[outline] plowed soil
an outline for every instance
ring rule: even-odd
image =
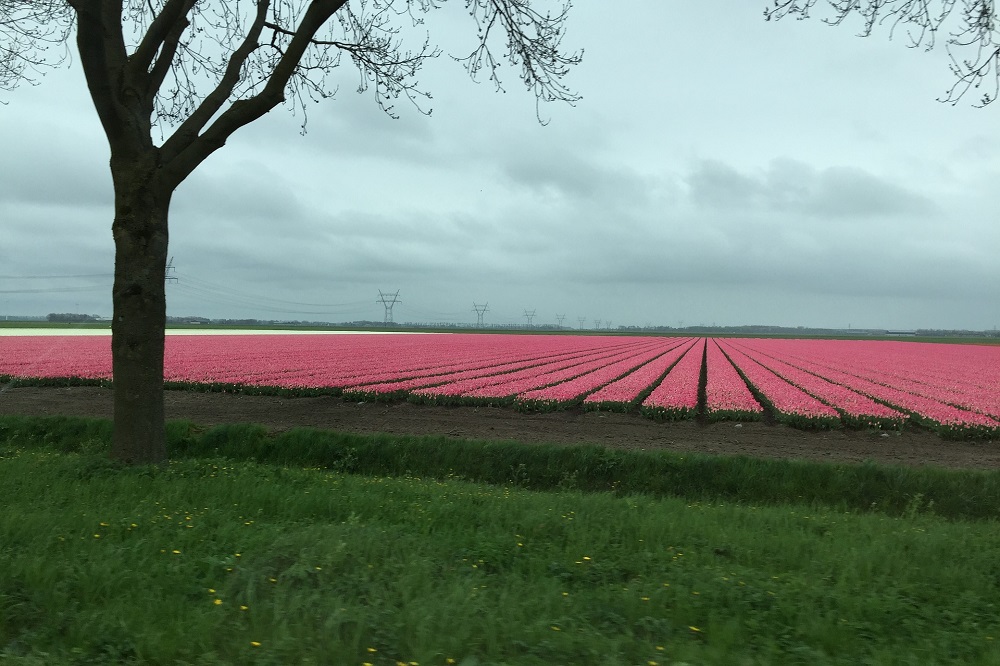
[[[232,423],[257,423],[275,430],[309,427],[359,433],[434,435],[471,439],[512,440],[528,443],[586,444],[635,449],[667,449],[677,451],[850,463],[869,461],[899,465],[927,465],[956,468],[1000,469],[1000,440],[963,442],[944,440],[935,433],[912,426],[900,433],[884,433],[862,430],[804,431],[777,424],[756,422],[734,423],[658,422],[638,415],[574,410],[529,414],[503,408],[443,407],[406,403],[359,403],[331,397],[291,398],[170,391],[166,395],[167,419],[185,419],[204,426]],[[64,388],[11,388],[0,391],[0,414],[112,417],[112,390],[93,387]]]

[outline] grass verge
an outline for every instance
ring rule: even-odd
[[[777,506],[791,501],[841,511],[878,512],[896,516],[917,510],[946,518],[970,520],[1000,518],[1000,471],[883,466],[870,463],[856,465],[700,455],[663,451],[613,449],[591,446],[524,445],[516,442],[464,440],[446,437],[349,434],[311,429],[272,432],[259,425],[235,424],[203,429],[186,422],[168,423],[168,446],[174,459],[217,457],[296,467],[312,467],[355,474],[398,477],[415,476],[514,486],[537,490],[572,490],[685,498],[692,501],[730,501]],[[111,424],[108,420],[67,417],[36,417],[0,416],[0,447],[53,449],[63,452],[103,452],[110,448]]]
[[[1000,663],[1000,539],[995,521],[951,521],[922,513],[915,503],[900,517],[839,511],[795,502],[773,506],[574,491],[541,492],[457,480],[361,475],[216,457],[180,458],[165,468],[120,469],[106,461],[99,422],[81,423],[89,433],[80,452],[66,453],[68,423],[44,445],[6,438],[0,460],[0,664],[330,664],[388,666],[403,664],[667,664]]]

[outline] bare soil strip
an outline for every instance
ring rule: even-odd
[[[406,403],[359,403],[331,397],[291,398],[177,391],[166,392],[167,419],[185,419],[204,426],[232,423],[256,423],[275,430],[308,427],[358,433],[380,433],[445,436],[458,438],[512,440],[527,443],[586,444],[635,449],[663,449],[686,452],[852,463],[871,462],[909,466],[928,465],[953,468],[1000,469],[1000,440],[966,442],[943,440],[937,434],[909,426],[901,433],[858,430],[804,431],[780,425],[757,422],[700,424],[692,421],[658,422],[633,414],[571,410],[534,414],[520,413],[509,409],[478,407],[444,407]],[[0,393],[0,415],[61,415],[111,418],[112,414],[112,390],[93,387],[50,388],[12,388]]]

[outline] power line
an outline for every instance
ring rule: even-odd
[[[340,315],[363,314],[367,301],[343,304],[307,304],[261,296],[251,296],[236,290],[181,276],[178,282],[172,284],[171,288],[174,293],[187,295],[201,302],[240,307],[262,312],[278,314],[314,315]]]
[[[261,294],[250,294],[228,286],[211,282],[185,274],[178,274],[178,285],[184,284],[227,298],[231,297],[244,300],[251,305],[263,304],[277,307],[300,306],[333,310],[341,308],[348,308],[359,309],[370,301],[356,301],[348,303],[322,303],[300,302],[266,296]]]
[[[67,287],[47,288],[25,289],[6,289],[0,290],[0,293],[9,294],[51,293],[67,293],[74,292],[103,291],[108,290],[108,285],[97,285],[86,287]]]
[[[61,275],[24,275],[20,276],[0,275],[0,279],[19,280],[44,279],[80,279],[103,278],[112,278],[114,273],[102,273],[98,274]]]

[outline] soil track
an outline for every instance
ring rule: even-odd
[[[251,421],[278,431],[300,426],[360,433],[383,433],[450,436],[458,438],[514,440],[529,443],[581,444],[588,443],[620,448],[655,449],[774,458],[787,458],[854,463],[866,461],[900,465],[928,465],[956,468],[1000,469],[1000,441],[959,442],[944,440],[932,432],[910,427],[899,434],[851,430],[807,432],[776,424],[727,422],[708,424],[689,422],[659,423],[637,415],[573,410],[530,415],[502,408],[442,407],[406,403],[358,403],[330,397],[292,398],[170,391],[166,395],[167,419],[185,419],[204,426]],[[112,390],[93,387],[51,388],[26,387],[0,390],[0,414],[112,417]]]

